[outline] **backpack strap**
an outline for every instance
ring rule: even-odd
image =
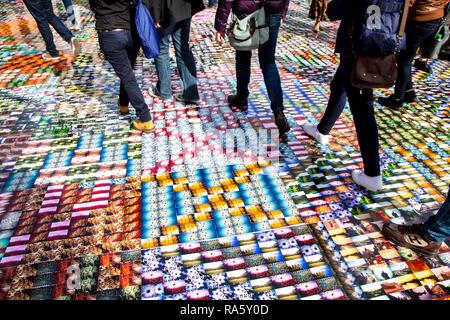
[[[401,39],[404,35],[407,21],[409,10],[410,4],[410,0],[405,0],[404,8],[403,9],[402,18],[398,34],[398,35]]]

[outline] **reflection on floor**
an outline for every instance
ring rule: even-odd
[[[214,149],[214,141],[207,138],[209,130],[274,128],[274,124],[263,80],[256,59],[253,64],[249,112],[236,112],[227,106],[226,97],[234,88],[234,50],[215,44],[213,27],[214,9],[208,9],[194,18],[191,43],[196,57],[202,104],[196,108],[173,101],[163,101],[149,97],[147,90],[156,80],[152,61],[138,57],[136,74],[155,120],[157,132],[143,135],[129,129],[130,116],[120,116],[117,107],[118,81],[111,68],[99,54],[93,18],[85,0],[75,0],[84,28],[76,35],[82,42],[83,54],[75,60],[70,56],[68,46],[57,36],[57,45],[65,53],[61,61],[43,61],[40,55],[44,47],[34,22],[20,2],[0,0],[0,299],[429,299],[439,299],[450,295],[450,248],[445,244],[437,257],[420,257],[411,250],[391,245],[379,232],[383,221],[409,222],[421,220],[434,213],[445,198],[449,182],[450,162],[449,116],[450,62],[432,61],[433,74],[413,71],[420,100],[400,113],[378,106],[376,111],[381,137],[383,178],[387,189],[376,194],[362,189],[351,182],[350,171],[362,165],[350,113],[346,111],[335,127],[330,145],[324,148],[310,140],[300,128],[305,121],[316,121],[326,104],[330,81],[337,63],[332,47],[337,24],[325,22],[318,37],[313,36],[304,1],[291,1],[289,16],[280,33],[277,57],[284,89],[286,114],[293,129],[279,151],[281,161],[277,167],[271,160],[193,156],[196,151],[193,141],[200,142],[200,150]],[[62,4],[57,3],[57,12],[64,17]],[[174,80],[174,92],[180,92],[179,82]]]

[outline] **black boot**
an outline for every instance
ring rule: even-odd
[[[284,111],[278,111],[274,113],[275,123],[279,130],[280,137],[281,137],[286,133],[290,131],[290,126],[283,112]]]
[[[400,110],[403,106],[403,101],[402,99],[398,99],[393,95],[386,97],[380,97],[378,98],[378,102],[382,105],[390,108],[394,110]]]
[[[419,70],[423,71],[427,73],[431,73],[432,72],[432,68],[431,67],[427,62],[426,60],[418,59],[416,59],[413,66]]]
[[[239,109],[240,111],[244,112],[248,110],[248,102],[247,98],[243,99],[240,98],[236,95],[229,95],[227,99],[230,107],[235,107]]]
[[[417,96],[414,90],[415,89],[411,89],[411,90],[406,91],[404,97],[404,102],[406,103],[410,103],[417,102]]]

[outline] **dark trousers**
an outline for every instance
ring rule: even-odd
[[[373,91],[370,89],[361,90],[351,85],[351,75],[354,58],[353,54],[340,59],[342,60],[331,83],[330,88],[331,92],[326,110],[317,128],[319,132],[326,135],[330,132],[343,110],[348,99],[355,126],[364,166],[364,170],[365,174],[372,177],[380,175],[378,130],[374,113],[373,102]]]
[[[436,215],[430,217],[423,225],[422,229],[424,233],[427,238],[433,241],[444,241],[450,237],[450,186],[449,188],[448,194],[447,198],[440,208]]]
[[[72,32],[68,29],[54,13],[52,4],[51,0],[24,0],[24,3],[36,22],[39,30],[44,41],[46,45],[46,49],[50,55],[55,57],[59,55],[55,45],[53,35],[49,25],[51,25],[66,42],[70,42],[73,36]]]
[[[135,34],[127,30],[122,30],[118,31],[107,31],[99,32],[98,37],[100,47],[107,61],[110,63],[120,80],[120,91],[119,102],[121,106],[127,106],[131,102],[132,106],[136,109],[136,113],[141,121],[150,121],[151,117],[146,103],[135,77],[133,69],[140,46],[139,40]]]
[[[76,24],[76,20],[75,13],[72,0],[62,0],[63,3],[67,13],[68,19],[72,25],[72,26]]]
[[[260,66],[263,73],[264,80],[271,103],[271,107],[274,112],[281,111],[284,109],[283,102],[283,95],[279,73],[275,61],[275,54],[277,39],[281,21],[281,15],[276,14],[268,16],[269,32],[269,40],[258,49],[258,54]],[[236,51],[236,66],[237,88],[237,96],[242,99],[247,98],[249,94],[248,86],[250,81],[251,69],[251,61],[252,51]]]
[[[398,99],[403,99],[406,91],[413,89],[412,76],[412,66],[414,59],[421,44],[435,35],[441,23],[442,19],[438,19],[427,22],[418,22],[412,21],[408,22],[405,32],[406,32],[406,48],[400,54],[398,60],[398,76],[395,87],[395,97]]]

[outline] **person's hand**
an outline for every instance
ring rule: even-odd
[[[224,39],[224,33],[218,32],[216,32],[216,36],[215,37],[216,41],[220,46],[223,43]]]
[[[156,26],[157,29],[160,29],[161,27],[160,23],[158,21],[155,26]]]

